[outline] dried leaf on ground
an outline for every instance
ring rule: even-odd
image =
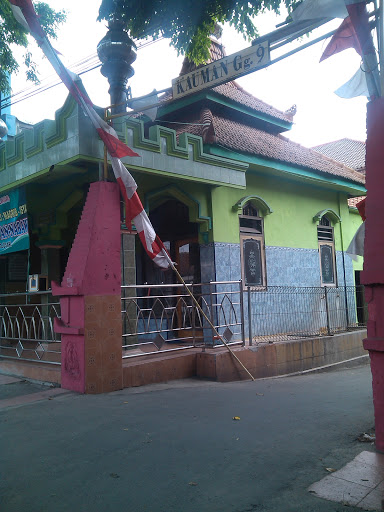
[[[363,442],[374,442],[375,440],[375,434],[371,433],[361,433],[357,438],[358,441]]]

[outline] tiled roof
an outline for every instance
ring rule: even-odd
[[[365,182],[364,175],[311,149],[302,146],[280,135],[271,134],[249,125],[225,118],[211,112],[211,126],[209,130],[201,125],[209,119],[206,108],[189,119],[190,125],[173,125],[178,134],[186,132],[202,136],[205,143],[216,144],[233,151],[260,156],[265,158],[312,169],[330,175],[339,176],[361,184]]]
[[[341,162],[347,166],[358,171],[363,172],[365,171],[365,154],[366,150],[364,142],[353,140],[348,138],[344,138],[339,140],[316,146],[313,149],[337,161]]]
[[[283,112],[268,104],[255,97],[246,91],[234,81],[231,81],[213,88],[213,91],[254,110],[287,122],[292,123],[293,121],[293,117],[292,113]]]
[[[293,122],[294,111],[290,110],[286,112],[281,111],[257,98],[243,89],[235,81],[231,81],[224,84],[219,85],[211,89],[213,91],[240,104],[248,107],[256,111],[286,122],[291,123]],[[211,45],[210,49],[211,59],[208,60],[207,64],[226,56],[225,47],[213,39],[211,39]],[[197,66],[185,58],[179,75],[187,74],[203,66]],[[167,93],[161,99],[169,101],[172,97],[172,93]]]
[[[357,203],[358,203],[366,197],[367,196],[358,196],[360,197],[356,197],[350,198],[348,200],[348,206],[351,207],[356,207]]]

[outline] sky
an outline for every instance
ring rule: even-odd
[[[265,102],[283,111],[295,104],[297,109],[292,130],[283,134],[306,147],[310,147],[346,137],[357,140],[366,140],[366,98],[341,99],[333,92],[352,77],[360,65],[360,57],[353,49],[346,50],[319,63],[320,57],[326,45],[327,39],[265,69],[257,71],[237,80],[244,89]],[[60,53],[64,64],[71,69],[74,64],[85,58],[95,54],[97,45],[107,31],[106,22],[96,22],[99,2],[93,0],[67,0],[64,4],[68,20],[59,28],[57,40],[51,42]],[[128,81],[134,98],[150,93],[154,89],[159,91],[171,86],[171,80],[179,75],[183,59],[169,44],[168,40],[162,40],[138,50],[136,61],[132,64],[136,74]],[[53,119],[55,111],[64,103],[67,93],[65,86],[61,85],[12,106],[11,113],[22,121],[36,123],[46,118]],[[93,103],[104,108],[110,104],[108,92],[109,84],[100,72],[100,67],[82,75],[83,82]],[[221,40],[226,49],[227,56],[250,46],[250,42],[246,41],[229,26],[225,26]],[[255,23],[261,35],[271,32],[286,17],[268,13],[257,17]],[[48,61],[41,57],[41,50],[36,46],[32,46],[33,55],[38,67],[41,79],[48,77],[52,80],[57,79]],[[31,87],[22,71],[11,79],[14,93]],[[337,27],[342,20],[334,20],[320,29],[325,33]],[[56,10],[63,9],[63,0],[45,0]],[[279,55],[278,50],[271,54],[272,59]],[[294,46],[283,47],[284,53]],[[308,38],[304,36],[302,43],[308,42]],[[20,60],[21,52],[16,50]]]

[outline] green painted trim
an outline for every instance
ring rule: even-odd
[[[261,210],[263,214],[264,215],[268,215],[272,213],[273,213],[273,211],[268,204],[268,203],[258,196],[252,195],[248,195],[250,196],[243,197],[232,206],[232,209],[240,214],[241,214],[242,211],[246,203],[251,202],[255,204],[257,208]]]
[[[7,156],[9,155],[6,159],[7,166],[12,166],[23,161],[24,153],[24,133],[14,136],[14,140],[6,141]]]
[[[73,112],[76,105],[76,102],[73,97],[69,95],[66,100],[62,108],[55,113],[55,120],[51,121],[53,128],[53,134],[46,138],[46,145],[47,149],[48,149],[60,143],[64,142],[68,138],[67,121],[70,116]]]
[[[150,139],[156,142],[161,151],[161,138],[165,138],[166,142],[166,147],[167,155],[170,156],[187,159],[189,158],[188,150],[181,145],[181,146],[177,143],[176,132],[169,128],[163,127],[158,125],[154,125],[149,129],[149,133]]]
[[[0,193],[13,189],[32,181],[44,175],[49,173],[49,168],[45,169],[37,172],[32,175],[29,176],[18,180],[11,183],[0,188]]]
[[[315,171],[308,168],[299,168],[289,164],[253,155],[246,155],[228,150],[209,145],[204,146],[209,152],[223,157],[226,155],[232,159],[236,158],[240,161],[245,162],[249,164],[253,164],[273,170],[278,171],[278,174],[286,174],[311,181],[320,185],[326,188],[340,188],[354,194],[357,192],[362,195],[366,194],[366,188],[362,185],[357,184],[341,177],[335,177],[332,175],[322,176]],[[249,172],[258,172],[258,170],[249,169]]]
[[[233,100],[224,97],[218,93],[212,90],[201,92],[173,102],[160,108],[159,111],[159,117],[161,117],[204,100],[209,100],[220,105],[228,107],[237,110],[237,111],[248,115],[254,118],[271,124],[281,129],[281,131],[286,131],[291,129],[293,124],[276,118],[272,116],[253,109]]]
[[[74,189],[57,207],[57,211],[62,213],[62,212],[66,213],[67,212],[77,203],[82,199],[83,195],[84,195],[82,191],[78,189]]]
[[[181,180],[186,181],[191,181],[197,183],[207,184],[217,186],[221,186],[243,190],[247,187],[243,185],[238,185],[231,183],[224,183],[220,181],[200,178],[196,178],[195,176],[190,176],[168,172],[166,171],[132,165],[131,163],[125,163],[129,171],[136,171],[140,173],[148,174],[159,175],[163,177],[169,177],[173,179]]]
[[[190,222],[199,223],[200,233],[208,232],[212,227],[212,221],[211,217],[201,215],[201,206],[200,201],[173,185],[171,185],[145,194],[145,209],[148,213],[150,210],[150,202],[153,202],[152,208],[155,208],[165,202],[170,197],[177,199],[188,207]]]
[[[224,106],[231,107],[235,107],[240,112],[250,115],[255,118],[273,125],[282,129],[282,131],[286,131],[291,129],[293,124],[264,113],[257,111],[257,113],[252,109],[237,102],[233,100],[228,99],[224,99],[220,94],[213,91],[210,91],[207,95],[207,99],[214,101]]]
[[[210,154],[205,152],[203,142],[201,137],[193,134],[184,133],[179,136],[179,143],[177,143],[176,132],[169,128],[158,125],[151,127],[149,131],[149,139],[145,138],[144,133],[144,124],[141,120],[126,118],[122,122],[125,126],[124,141],[129,144],[127,130],[131,129],[133,133],[133,144],[136,149],[141,149],[158,153],[164,153],[170,156],[174,156],[178,158],[189,159],[190,155],[189,147],[192,146],[193,150],[193,160],[197,162],[223,167],[232,170],[244,172],[248,169],[248,164],[244,162],[239,162],[238,159],[228,159],[228,157],[223,158],[220,156]],[[162,148],[162,139],[166,141],[165,148]]]
[[[325,214],[329,219],[335,223],[341,222],[341,218],[340,217],[334,210],[330,209],[325,209],[321,211],[320,211],[313,217],[313,221],[318,223]]]
[[[44,142],[43,144],[44,136],[44,121],[35,125],[32,131],[28,130],[24,132],[25,136],[26,146],[25,154],[28,159],[43,151],[44,149]]]
[[[156,131],[153,131],[155,136],[155,140],[147,139],[144,134],[144,125],[143,121],[139,120],[132,120],[128,119],[125,124],[126,128],[133,128],[133,144],[136,149],[142,149],[158,153],[161,153],[161,149],[160,140]],[[149,135],[153,134],[152,133],[150,128]],[[125,140],[127,140],[126,133],[125,135]]]

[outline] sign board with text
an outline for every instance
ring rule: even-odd
[[[27,213],[25,188],[21,187],[3,194],[0,198],[0,254],[15,252],[28,249],[29,245],[28,217]]]
[[[213,87],[250,73],[268,64],[270,60],[269,45],[268,41],[263,42],[239,52],[215,61],[190,73],[180,76],[172,80],[173,99],[177,99],[204,89],[209,87]]]

